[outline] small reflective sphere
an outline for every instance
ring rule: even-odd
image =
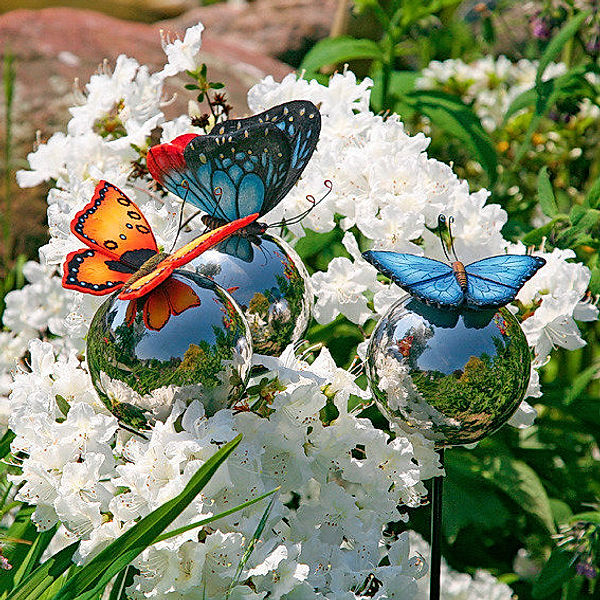
[[[367,351],[367,376],[378,406],[387,419],[408,431],[419,431],[439,447],[467,444],[477,441],[497,430],[511,417],[524,397],[530,374],[530,352],[524,335],[516,318],[505,308],[489,311],[443,310],[424,304],[410,296],[405,296],[393,305],[374,330]]]
[[[87,359],[93,384],[107,408],[125,424],[137,429],[144,428],[154,419],[164,419],[169,413],[174,400],[181,399],[187,403],[199,398],[209,415],[236,402],[242,396],[249,374],[252,353],[249,327],[240,309],[227,292],[213,282],[198,275],[177,270],[173,275],[149,294],[137,300],[120,300],[115,293],[98,309],[90,326],[87,342]]]
[[[234,235],[215,247],[205,252],[184,267],[213,280],[228,291],[241,308],[250,326],[254,352],[265,355],[279,356],[288,345],[301,339],[309,325],[313,294],[308,273],[299,256],[286,242],[269,232],[256,236]]]

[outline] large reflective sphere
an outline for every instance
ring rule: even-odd
[[[250,326],[254,352],[265,355],[278,356],[288,345],[301,339],[309,324],[313,295],[308,274],[304,265],[295,251],[277,236],[267,233],[258,236],[232,236],[214,248],[204,253],[185,266],[213,280],[229,291],[242,310]]]
[[[137,300],[120,300],[113,294],[98,310],[90,326],[87,343],[87,360],[93,384],[106,405],[122,422],[135,428],[143,428],[154,419],[167,417],[174,400],[181,399],[188,402],[199,398],[209,415],[237,401],[243,392],[249,375],[252,351],[248,325],[239,308],[228,293],[213,282],[196,274],[177,271],[151,293]]]
[[[480,440],[502,426],[514,413],[524,396],[530,376],[530,352],[524,335],[516,318],[505,308],[488,311],[460,311],[442,310],[424,304],[407,295],[396,303],[380,321],[372,334],[367,353],[367,376],[378,406],[388,419],[408,431],[419,431],[439,447],[467,444]]]

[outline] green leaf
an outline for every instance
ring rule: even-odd
[[[547,46],[540,60],[536,76],[535,87],[541,89],[543,75],[546,69],[559,55],[563,47],[577,32],[590,13],[588,12],[581,12],[568,21],[552,39]]]
[[[241,440],[241,434],[219,450],[200,467],[179,495],[159,507],[141,520],[134,526],[105,548],[71,578],[61,590],[55,595],[53,600],[72,600],[83,593],[86,599],[93,597],[91,594],[101,589],[128,564],[133,560],[147,547],[153,544],[159,536],[183,511],[210,480],[218,468],[235,449]]]
[[[0,598],[6,593],[12,590],[15,577],[19,566],[25,559],[33,543],[39,535],[35,526],[30,519],[34,511],[34,507],[28,506],[23,506],[16,515],[12,525],[3,533],[8,540],[17,540],[15,541],[3,541],[3,553],[9,562],[13,566],[12,570],[2,572],[2,577],[0,577]]]
[[[548,238],[554,230],[561,230],[571,224],[567,215],[559,215],[550,222],[545,224],[540,227],[528,232],[522,239],[523,243],[527,246],[539,246],[544,238]]]
[[[186,84],[185,83],[184,88],[188,90],[193,90],[200,89],[198,85],[196,84]]]
[[[591,234],[600,222],[600,210],[592,209],[587,209],[581,206],[574,206],[570,215],[572,226],[561,233],[556,240],[556,245],[563,248],[568,247],[573,247],[593,241]]]
[[[535,87],[533,87],[523,92],[512,101],[505,113],[503,122],[505,126],[507,122],[515,113],[534,105],[535,104],[538,93]]]
[[[239,563],[232,581],[227,591],[226,600],[230,597],[231,590],[236,587],[239,581],[244,568],[252,553],[257,543],[260,539],[267,521],[276,497],[273,497],[266,508],[252,537],[249,541],[245,551]]]
[[[591,276],[589,286],[588,286],[591,293],[594,295],[600,294],[600,266],[594,266],[591,270]]]
[[[382,60],[383,56],[382,52],[378,45],[374,41],[367,39],[356,39],[345,36],[333,38],[327,38],[318,42],[305,56],[298,70],[300,71],[304,70],[310,73],[318,71],[322,67],[328,65],[335,65],[349,60],[364,59]]]
[[[42,596],[43,592],[56,582],[73,564],[72,558],[80,542],[76,542],[65,548],[47,560],[19,585],[7,598],[7,600],[39,600]]]
[[[564,97],[571,97],[585,90],[591,92],[589,82],[585,79],[586,74],[590,69],[588,65],[579,65],[561,76],[542,82],[515,99],[509,108],[505,116],[505,121],[518,110],[525,107],[526,101],[533,100],[534,111],[525,136],[525,140],[516,156],[514,161],[519,162],[529,149],[531,145],[531,137],[536,130],[541,120],[558,100]]]
[[[259,496],[258,497],[247,501],[232,508],[197,522],[172,530],[157,537],[156,542],[162,541],[176,536],[196,528],[201,527],[212,522],[244,509],[264,499],[278,491],[281,488],[277,487],[277,488]]]
[[[211,89],[221,89],[225,87],[225,86],[223,83],[219,82],[212,82],[208,84]]]
[[[474,526],[481,530],[487,530],[504,526],[511,516],[509,511],[500,499],[494,487],[486,482],[482,482],[480,474],[464,458],[462,453],[447,453],[445,466],[447,475],[444,485],[443,527],[445,535],[452,544],[461,530],[470,526]]]
[[[600,511],[589,511],[587,512],[579,513],[572,516],[568,521],[572,524],[583,521],[583,522],[597,524],[595,525],[600,525]]]
[[[489,481],[515,501],[524,511],[536,517],[550,533],[555,533],[555,526],[551,507],[545,489],[535,471],[524,462],[505,456],[496,456],[488,459],[482,473],[485,479]]]
[[[591,208],[600,208],[600,176],[594,182],[590,188],[586,196],[585,200],[585,204]]]
[[[405,94],[414,90],[417,79],[420,77],[420,73],[415,71],[391,71],[388,92],[393,109],[404,118],[408,117],[405,110],[406,106],[402,101]],[[389,108],[378,105],[378,101],[382,96],[382,92],[381,87],[383,82],[382,77],[381,68],[372,70],[371,76],[374,83],[372,88],[371,99],[372,109],[376,112]],[[411,112],[415,111],[411,108]]]
[[[547,597],[554,592],[560,589],[562,585],[575,576],[576,572],[573,566],[574,558],[571,554],[558,549],[555,549],[535,580],[532,589],[532,595],[535,600],[540,600]]]
[[[44,552],[55,534],[58,527],[56,525],[50,529],[39,534],[30,548],[25,558],[18,567],[14,575],[13,584],[15,586],[17,585],[34,570]]]
[[[558,208],[546,165],[539,170],[537,181],[537,199],[544,214],[549,217],[554,218],[558,213]]]
[[[473,154],[472,158],[478,161],[487,172],[491,187],[495,183],[497,176],[497,155],[493,142],[483,128],[479,119],[472,109],[456,96],[437,90],[416,90],[405,94],[404,101],[417,111],[429,117],[433,123],[448,133],[465,142],[470,148]]]
[[[600,371],[600,364],[593,364],[577,374],[572,383],[566,390],[565,401],[565,405],[570,405],[582,394],[593,379],[597,376]]]
[[[4,434],[0,440],[0,459],[5,458],[10,452],[10,446],[12,442],[16,436],[11,430],[7,430]]]

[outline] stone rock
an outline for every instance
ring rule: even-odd
[[[194,9],[169,22],[185,29],[201,20],[212,36],[230,40],[238,45],[281,60],[294,66],[298,66],[302,57],[315,42],[328,36],[333,26],[338,0],[322,0],[317,3],[313,0],[255,0],[247,3],[229,2],[221,2]]]
[[[158,70],[166,60],[160,44],[160,29],[172,35],[182,35],[188,25],[198,23],[190,18],[149,25],[116,19],[96,12],[64,8],[49,8],[37,11],[19,10],[0,15],[0,40],[9,42],[0,46],[0,52],[10,51],[14,58],[16,78],[13,112],[13,170],[25,166],[25,157],[31,150],[38,130],[41,139],[46,141],[54,132],[64,130],[69,118],[68,107],[73,104],[73,82],[76,77],[83,86],[105,58],[111,65],[119,54],[126,54],[149,66],[151,70]],[[291,71],[290,67],[270,57],[256,48],[244,46],[226,36],[205,31],[201,53],[212,80],[225,82],[229,100],[238,115],[247,113],[246,94],[252,85],[269,73],[279,80]],[[14,181],[10,196],[14,214],[20,215],[13,223],[17,249],[33,257],[47,234],[45,223],[45,189],[18,190]],[[165,111],[170,117],[187,112],[187,103],[193,96],[183,88],[183,78],[173,77],[168,82],[166,94],[178,93],[176,99]],[[0,104],[0,152],[5,138],[4,100]],[[7,200],[0,191],[1,208]]]

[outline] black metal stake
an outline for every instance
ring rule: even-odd
[[[441,557],[442,519],[443,477],[440,476],[433,479],[433,484],[431,506],[431,532],[430,543],[431,547],[430,570],[430,593],[429,600],[440,600],[441,583],[440,585]],[[444,468],[444,450],[443,448],[439,450],[440,463]]]

